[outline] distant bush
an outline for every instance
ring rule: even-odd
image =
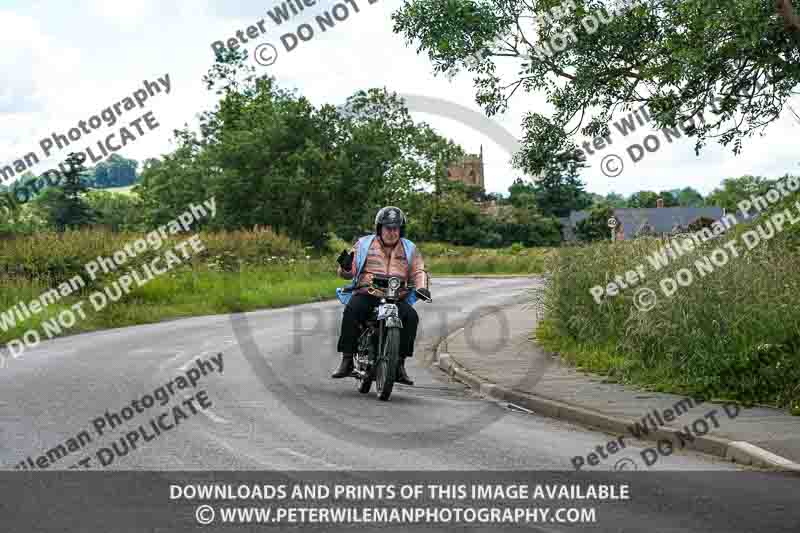
[[[138,196],[99,190],[92,190],[85,195],[86,201],[95,214],[95,220],[97,225],[105,227],[113,231],[132,231],[143,229],[145,225],[143,203]]]
[[[608,221],[613,215],[613,207],[606,205],[600,205],[591,209],[589,217],[576,223],[575,235],[582,241],[588,242],[608,240],[610,235],[610,229],[608,226]]]
[[[38,214],[31,204],[25,204],[12,209],[0,202],[0,240],[7,239],[29,235],[43,231],[48,229],[47,221]]]
[[[339,254],[343,250],[348,250],[352,247],[352,243],[346,241],[342,239],[332,232],[326,233],[326,238],[324,247],[324,251],[331,254]]]
[[[419,242],[418,245],[422,254],[426,257],[433,257],[447,255],[458,255],[458,251],[453,246],[448,243],[436,242]]]

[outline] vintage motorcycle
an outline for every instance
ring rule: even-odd
[[[428,303],[433,300],[418,292],[413,284],[408,284],[398,277],[379,275],[374,275],[369,290],[370,294],[381,298],[380,304],[372,310],[370,319],[360,325],[361,331],[359,336],[357,352],[354,357],[354,370],[352,376],[357,379],[357,389],[363,394],[369,393],[374,380],[376,387],[379,400],[387,401],[392,392],[399,360],[400,330],[403,326],[399,314],[397,304],[400,292],[404,289],[416,292],[418,298]],[[347,288],[344,292],[349,292],[353,289]]]

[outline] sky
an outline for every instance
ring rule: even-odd
[[[129,143],[117,153],[140,161],[174,151],[173,129],[196,126],[198,113],[212,109],[217,97],[206,89],[201,79],[213,63],[212,42],[228,39],[264,19],[264,31],[244,45],[251,53],[250,62],[260,74],[272,74],[283,88],[295,89],[316,105],[341,103],[358,90],[381,86],[398,93],[431,97],[479,111],[470,74],[462,73],[451,79],[433,72],[432,64],[401,36],[393,33],[391,15],[404,3],[399,0],[349,0],[347,19],[341,6],[337,12],[343,19],[286,52],[280,37],[340,4],[341,0],[321,0],[279,27],[267,14],[284,2],[243,0],[130,0],[115,3],[107,0],[41,1],[0,0],[0,70],[5,74],[0,93],[0,163],[9,163],[33,151],[44,159],[39,142],[57,132],[64,135],[70,128],[133,95],[147,81],[170,76],[170,93],[153,94],[140,108],[124,111],[115,127],[104,126],[74,142],[73,148],[89,146],[149,111],[159,125]],[[669,144],[661,133],[655,132],[663,146],[633,165],[625,148],[653,132],[641,128],[627,136],[612,137],[612,144],[588,159],[591,166],[581,174],[589,192],[630,194],[639,190],[666,190],[691,186],[706,195],[724,179],[749,174],[771,177],[800,172],[800,153],[797,149],[800,125],[787,109],[764,133],[745,140],[743,154],[737,155],[713,141],[696,157],[692,140],[678,139]],[[488,128],[438,114],[435,107],[411,108],[413,118],[429,123],[442,135],[460,144],[469,153],[477,153],[483,144],[486,192],[506,192],[516,177],[530,178],[511,166],[508,143],[498,144],[485,133]],[[529,111],[550,112],[543,94],[522,94],[513,99],[505,115],[488,118],[517,139],[522,138],[521,118]],[[252,59],[253,48],[266,42],[275,46],[278,54],[273,65],[261,66]],[[70,150],[54,150],[51,158],[29,169],[39,174],[57,165]],[[609,156],[609,170],[620,168],[611,156],[618,154],[626,167],[616,178],[603,175],[600,159]],[[800,111],[800,99],[794,98],[794,108]],[[505,72],[515,66],[498,64]]]

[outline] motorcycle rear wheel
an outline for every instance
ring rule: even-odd
[[[400,341],[400,330],[397,328],[388,328],[386,331],[386,336],[383,348],[383,352],[377,363],[376,372],[376,389],[380,400],[387,401],[391,395],[396,377],[396,370],[398,365]]]

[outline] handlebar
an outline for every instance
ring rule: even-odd
[[[414,286],[407,286],[406,288],[415,292],[419,298],[426,302],[432,302],[432,298],[426,298],[425,296],[418,292]],[[356,290],[352,287],[347,287],[343,289],[342,288],[342,293],[350,293]]]
[[[388,280],[395,276],[391,276],[380,274],[375,274],[372,278],[372,282],[370,288],[381,290],[388,287]],[[413,283],[402,282],[398,289],[404,289],[415,292],[418,297],[427,303],[432,302],[432,297],[428,298],[421,294]],[[342,293],[350,293],[357,289],[353,287],[347,287],[342,289]],[[426,275],[427,285],[429,285],[430,276],[425,272]],[[346,255],[344,250],[342,255]]]

